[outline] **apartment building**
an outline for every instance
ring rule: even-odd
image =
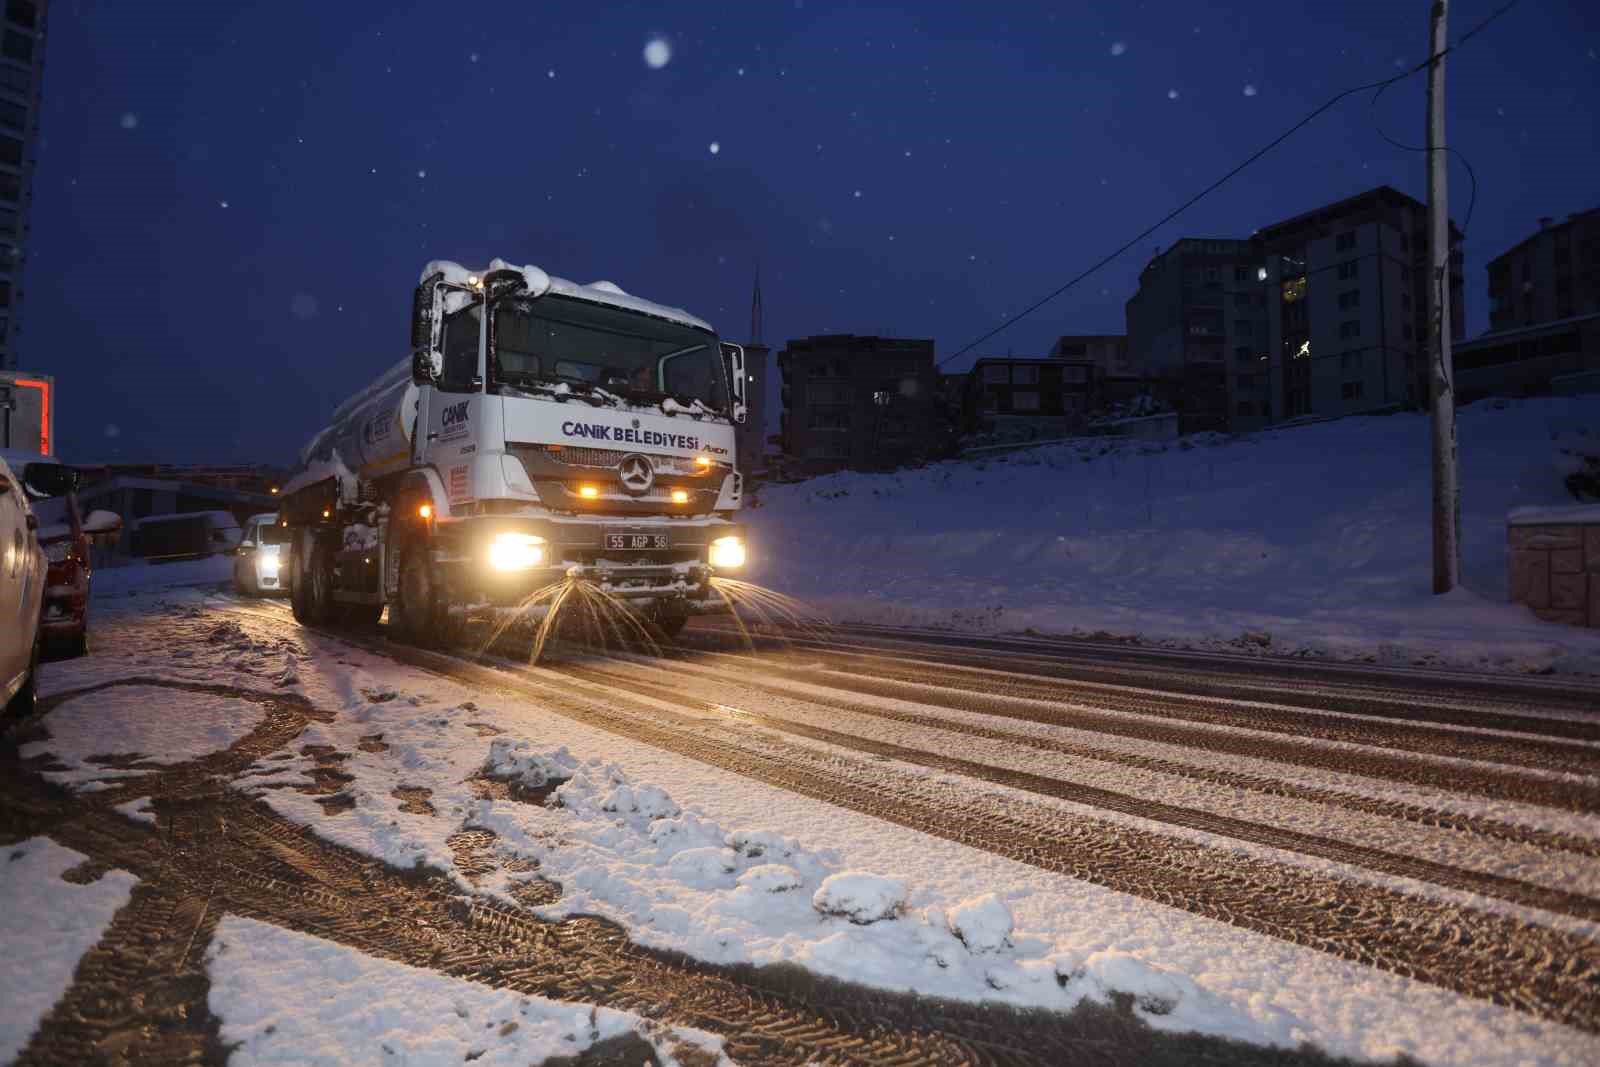
[[[1273,421],[1311,415],[1326,416],[1426,404],[1430,389],[1426,353],[1432,302],[1429,284],[1426,205],[1390,187],[1382,186],[1262,228],[1252,237],[1262,261],[1260,275],[1265,303],[1266,335],[1258,349],[1265,379],[1251,374],[1251,389],[1263,382],[1268,414]],[[1451,335],[1458,340],[1465,334],[1461,249],[1454,247],[1450,262]],[[1255,403],[1257,394],[1239,392],[1236,404]],[[1452,245],[1459,245],[1460,231],[1451,223]]]
[[[1183,238],[1153,258],[1141,272],[1139,289],[1126,304],[1128,360],[1135,375],[1144,380],[1153,395],[1177,410],[1182,432],[1251,429],[1266,423],[1270,413],[1263,355],[1266,344],[1265,293],[1260,277],[1261,251],[1252,241],[1221,238]]]
[[[781,436],[785,455],[795,469],[812,473],[838,469],[881,469],[927,458],[936,449],[938,434],[938,383],[932,339],[904,339],[844,334],[815,336],[791,340],[778,355],[782,399]]]
[[[40,107],[47,0],[5,0],[3,21],[0,25],[0,370],[18,366],[16,351],[24,293],[23,284]]]
[[[1560,223],[1549,217],[1539,219],[1539,230],[1488,263],[1489,327],[1494,332],[1552,322],[1600,312],[1600,207],[1572,214]]]

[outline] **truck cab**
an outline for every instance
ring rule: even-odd
[[[445,631],[463,614],[517,610],[557,582],[581,580],[673,633],[692,615],[728,610],[709,582],[717,574],[738,573],[745,561],[744,528],[736,521],[743,491],[735,455],[735,426],[745,418],[743,352],[693,315],[626,294],[608,282],[580,285],[498,260],[479,273],[448,262],[430,262],[413,297],[412,356],[348,401],[303,453],[299,470],[284,487],[282,515],[290,531],[290,590],[297,612],[312,621],[372,620],[388,605],[392,626],[419,641]]]

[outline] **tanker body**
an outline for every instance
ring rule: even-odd
[[[531,594],[563,578],[591,583],[671,635],[691,616],[728,610],[709,582],[714,575],[742,570],[746,557],[734,428],[745,416],[743,351],[688,313],[630,296],[608,282],[579,285],[496,259],[481,273],[444,260],[428,264],[413,297],[412,354],[346,401],[305,448],[283,492],[279,519],[289,530],[289,585],[296,618],[319,625],[375,623],[387,606],[392,629],[407,639],[428,643],[446,638],[464,616],[521,608]]]

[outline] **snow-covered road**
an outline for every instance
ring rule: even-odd
[[[857,630],[743,651],[725,630],[692,628],[680,654],[665,659],[565,649],[536,669],[518,661],[514,639],[482,657],[393,646],[377,632],[307,632],[278,604],[194,591],[137,596],[102,616],[97,656],[48,669],[48,692],[62,696],[22,758],[80,790],[71,805],[133,835],[153,813],[156,835],[193,833],[218,854],[207,917],[191,924],[203,943],[223,913],[262,919],[362,952],[494,986],[595,1004],[713,1031],[739,1062],[795,1062],[861,1038],[858,1025],[831,1014],[833,980],[869,986],[882,1018],[922,1019],[926,1041],[986,1041],[1018,1061],[1052,1062],[1064,1021],[1131,1009],[1148,1041],[1228,1041],[1223,1059],[1249,1058],[1251,1046],[1312,1044],[1332,1054],[1381,1059],[1401,1051],[1433,1063],[1586,1063],[1600,1050],[1600,691],[1576,683],[1518,682],[1431,671],[1390,672],[1223,657],[1174,658],[1088,644]],[[826,1032],[784,1042],[785,1025],[723,1015],[721,1027],[673,1006],[719,995],[721,981],[767,996],[778,972],[715,970],[737,964],[801,966]],[[292,1060],[299,1040],[341,1047],[315,1028],[267,1042],[268,1016],[229,1008],[252,990],[249,966],[221,972],[211,948],[212,1008],[229,1038]],[[662,971],[660,992],[615,986],[586,914],[610,921]],[[573,937],[568,977],[479,962],[505,950],[472,940],[489,932],[532,944]],[[382,872],[418,866],[445,872],[455,904],[399,938],[415,888]],[[1004,1040],[994,1010],[961,1003],[1050,1009]],[[120,747],[95,746],[85,713],[103,709]],[[195,723],[180,743],[150,721],[153,709]],[[97,839],[87,830],[61,843],[83,852]],[[270,949],[281,958],[301,942],[278,938]],[[203,797],[225,815],[195,813]]]

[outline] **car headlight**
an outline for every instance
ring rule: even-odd
[[[507,532],[496,535],[490,543],[488,557],[491,568],[501,571],[512,571],[529,569],[541,565],[545,560],[545,540],[537,536],[521,533]]]
[[[742,538],[735,536],[726,536],[714,540],[710,546],[708,561],[712,567],[722,569],[736,569],[745,565],[747,554]]]
[[[41,547],[46,558],[49,563],[61,563],[66,561],[71,553],[72,546],[70,540],[59,540],[42,544]]]

